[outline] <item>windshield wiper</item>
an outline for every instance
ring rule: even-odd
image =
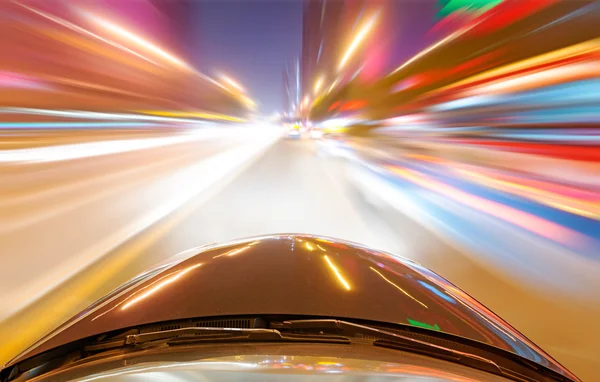
[[[171,345],[194,342],[225,341],[264,341],[303,342],[320,342],[350,344],[350,338],[338,335],[314,335],[287,333],[282,333],[278,330],[274,329],[250,328],[246,329],[234,328],[192,327],[171,330],[129,335],[125,337],[124,345],[147,345],[159,343],[164,343]]]
[[[218,341],[263,341],[344,343],[348,344],[352,342],[349,337],[358,338],[362,335],[372,345],[419,353],[457,362],[494,373],[501,373],[500,367],[490,360],[473,354],[466,353],[371,327],[339,320],[327,319],[315,319],[311,320],[296,320],[270,323],[271,329],[255,328],[249,329],[231,328],[195,327],[128,335],[124,338],[124,345],[144,346],[153,346],[159,344],[174,345],[192,343]],[[318,334],[302,333],[303,330],[315,330],[319,330]]]
[[[281,329],[298,330],[309,330],[321,329],[329,331],[334,331],[338,334],[350,337],[363,336],[374,337],[371,343],[376,346],[388,347],[396,349],[422,353],[440,358],[450,359],[454,360],[469,359],[473,363],[478,363],[480,367],[490,371],[496,372],[500,370],[499,366],[489,359],[472,354],[459,351],[438,345],[372,327],[345,321],[330,319],[313,319],[311,320],[298,320],[284,321],[279,324],[275,323],[271,323],[271,327],[280,327]]]
[[[352,344],[363,344],[416,353],[451,362],[519,381],[572,381],[565,376],[510,352],[473,341],[459,337],[448,338],[442,333],[431,333],[427,335],[432,341],[418,339],[413,337],[423,335],[407,329],[406,333],[397,334],[387,330],[346,321],[331,319],[284,320],[280,321],[269,321],[265,328],[192,327],[140,333],[140,328],[133,329],[114,335],[103,335],[93,340],[88,339],[40,356],[37,362],[46,363],[53,358],[60,359],[73,352],[79,352],[79,357],[83,358],[110,350],[120,349],[136,351],[140,349],[166,347],[192,344],[234,342],[266,342]],[[31,369],[22,365],[12,368],[20,372]],[[432,338],[442,336],[442,346]],[[452,347],[455,342],[456,348]]]
[[[501,356],[488,351],[482,350],[486,357],[468,352],[458,350],[409,337],[410,333],[403,335],[373,327],[335,319],[308,319],[306,320],[293,320],[278,322],[271,322],[270,327],[282,330],[300,331],[307,330],[333,333],[351,338],[356,337],[371,338],[371,345],[421,354],[457,363],[491,373],[520,381],[571,381],[570,379],[562,375],[517,355],[503,350]],[[507,367],[507,361],[511,363],[511,367]],[[519,371],[515,371],[516,365]]]

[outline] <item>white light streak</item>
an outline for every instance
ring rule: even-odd
[[[365,38],[372,28],[373,27],[378,15],[378,12],[369,18],[359,31],[351,43],[349,47],[343,57],[339,65],[338,69],[341,70],[347,62],[354,52]]]
[[[148,51],[153,53],[158,56],[163,58],[171,63],[188,70],[193,70],[187,63],[152,43],[129,31],[111,22],[87,12],[86,11],[85,16],[92,21],[112,33],[132,42],[138,46],[143,48]]]

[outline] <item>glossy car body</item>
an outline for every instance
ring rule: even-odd
[[[460,338],[472,344],[485,344],[491,349],[512,353],[552,370],[568,379],[578,379],[512,327],[469,296],[441,277],[412,261],[347,242],[305,235],[275,235],[249,239],[218,246],[206,247],[190,257],[152,270],[127,283],[76,316],[11,362],[9,368],[74,341],[124,329],[148,325],[154,331],[200,325],[198,320],[217,319],[225,317],[282,316],[295,316],[360,320],[366,322],[409,327],[418,334]]]

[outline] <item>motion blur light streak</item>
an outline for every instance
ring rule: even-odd
[[[324,82],[324,80],[323,76],[322,76],[318,78],[314,86],[314,93],[317,94],[321,88]]]
[[[202,262],[184,269],[171,276],[166,278],[162,281],[159,282],[154,286],[140,295],[132,299],[126,303],[121,307],[122,310],[126,310],[131,306],[147,298],[153,294],[159,291],[166,286],[171,283],[175,282],[183,276],[194,269],[202,266]]]
[[[0,151],[0,163],[23,162],[33,162],[37,163],[46,162],[64,161],[113,154],[177,144],[188,141],[206,139],[207,137],[200,134],[194,135],[163,138],[151,138],[132,140],[97,142],[90,142],[81,144],[53,146],[38,148],[27,149],[7,150]],[[104,123],[105,128],[112,125],[109,123]],[[118,124],[122,127],[128,126],[128,124]]]
[[[370,269],[379,275],[385,281],[399,290],[408,297],[422,306],[428,309],[428,306],[423,303],[415,298],[400,287],[388,279],[382,274],[374,268],[370,267]]]
[[[231,78],[230,77],[225,75],[221,75],[221,77],[225,82],[241,92],[245,92],[246,91],[239,83],[235,81]]]
[[[168,256],[200,245],[281,232],[321,235],[357,242],[414,260],[445,277],[511,323],[584,380],[597,380],[600,335],[591,329],[600,318],[600,37],[600,0],[405,0],[205,1],[104,0],[100,1],[13,1],[0,4],[0,220],[0,314],[0,364],[106,292]],[[337,255],[334,242],[306,238],[289,243],[296,254],[311,258],[323,256],[326,274],[340,293],[359,289],[351,261]],[[252,243],[243,249],[225,249],[215,256],[231,263],[252,256]],[[412,316],[415,325],[444,330],[446,324]],[[397,288],[382,266],[373,265],[374,276]],[[436,293],[463,302],[450,285]],[[565,316],[579,325],[565,324]]]
[[[402,70],[415,62],[429,53],[462,35],[467,30],[459,30],[444,38],[428,47],[409,59],[389,74],[391,75]]]
[[[534,57],[485,72],[464,80],[453,85],[454,88],[466,84],[488,80],[502,77],[510,74],[528,70],[535,70],[536,66],[555,63],[565,59],[575,57],[581,55],[598,52],[600,48],[600,38],[587,41]]]
[[[349,46],[341,60],[338,69],[341,70],[345,66],[347,62],[352,56],[358,47],[368,35],[373,27],[378,18],[379,12],[372,15],[366,20],[352,40]]]
[[[535,200],[566,211],[595,219],[600,219],[600,205],[597,199],[586,202],[585,200],[572,197],[556,192],[561,187],[557,185],[547,185],[553,189],[546,190],[541,188],[539,182],[535,182],[525,179],[518,179],[519,183],[507,180],[502,180],[498,174],[495,174],[496,178],[472,171],[461,169],[456,169],[460,174],[481,183],[498,189],[534,199]],[[576,193],[578,190],[565,190],[565,192],[572,193]],[[598,195],[591,194],[592,199]],[[526,185],[533,182],[532,186]]]
[[[410,170],[398,168],[391,168],[393,172],[409,180],[414,183],[429,189],[443,194],[461,203],[485,212],[540,235],[563,243],[567,245],[579,244],[585,242],[585,238],[573,231],[567,228],[507,206],[469,194],[447,185],[425,177],[424,175],[418,175]]]
[[[68,28],[82,33],[93,37],[96,39],[134,55],[144,60],[156,65],[160,65],[158,63],[130,49],[119,44],[104,38],[92,32],[87,30],[67,21],[40,11],[33,8],[25,5],[20,2],[15,1],[15,3],[23,7],[28,10]]]
[[[217,114],[213,113],[199,112],[184,112],[162,111],[140,111],[141,113],[146,114],[168,117],[181,118],[196,118],[214,120],[228,121],[233,122],[243,122],[243,119],[230,116]],[[200,121],[188,119],[165,119],[163,120],[176,122],[177,121],[192,122],[197,123]],[[138,119],[144,119],[148,117],[142,116],[137,116]]]
[[[349,283],[347,282],[338,269],[329,258],[328,255],[323,256],[328,265],[334,273],[338,280],[343,286],[346,290],[350,290],[351,288]]]

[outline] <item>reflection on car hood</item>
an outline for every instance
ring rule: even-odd
[[[249,239],[207,249],[178,263],[160,269],[115,291],[65,324],[46,339],[16,359],[11,364],[74,340],[123,328],[156,322],[198,317],[279,314],[322,316],[367,320],[416,326],[434,331],[439,331],[479,341],[520,355],[566,375],[571,375],[555,361],[513,328],[476,301],[443,278],[414,262],[347,242],[305,235],[279,235]]]

